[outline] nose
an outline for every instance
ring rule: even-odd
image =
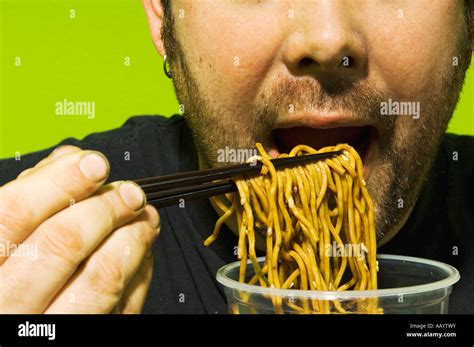
[[[291,73],[295,75],[310,75],[322,78],[326,76],[330,77],[357,76],[363,72],[367,61],[367,52],[363,39],[357,30],[356,23],[352,18],[351,9],[348,5],[349,2],[342,0],[321,0],[314,2],[302,4],[296,8],[293,21],[290,25],[290,33],[283,49],[284,61]]]

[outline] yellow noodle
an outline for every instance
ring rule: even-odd
[[[222,213],[211,235],[205,241],[206,247],[216,240],[223,223],[235,217],[239,230],[238,255],[240,262],[239,282],[266,287],[319,291],[368,290],[377,289],[376,239],[374,216],[374,205],[368,193],[363,176],[363,165],[358,153],[349,145],[341,144],[316,150],[306,145],[295,146],[288,154],[282,154],[278,157],[296,156],[334,151],[342,151],[338,156],[299,166],[275,169],[268,154],[261,144],[256,144],[262,168],[259,176],[234,178],[239,192],[225,195],[225,199],[213,198],[214,204]],[[383,313],[376,299],[361,299],[350,302],[309,299],[287,300],[275,295],[270,295],[277,314],[289,309],[299,313]],[[256,248],[256,227],[265,227],[267,232],[265,237],[266,255],[263,265],[258,263]],[[253,274],[247,274],[248,260],[252,264]],[[240,295],[244,302],[248,301],[249,295]],[[238,307],[233,307],[234,312],[239,312]]]

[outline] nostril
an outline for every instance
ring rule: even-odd
[[[356,62],[354,58],[351,56],[345,56],[341,58],[340,57],[340,61],[338,67],[345,68],[351,68],[355,67]],[[315,60],[309,57],[305,57],[305,58],[300,59],[298,64],[300,69],[301,68],[309,68],[313,66],[319,66],[320,64]]]
[[[312,59],[308,57],[304,57],[306,58],[302,58],[299,63],[300,67],[308,67],[316,63],[315,62],[313,59]]]

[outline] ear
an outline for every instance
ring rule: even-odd
[[[142,0],[143,5],[145,10],[149,25],[153,43],[162,57],[166,54],[161,33],[162,25],[163,25],[164,13],[161,0]]]

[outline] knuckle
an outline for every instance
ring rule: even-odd
[[[74,191],[62,182],[57,181],[52,178],[48,177],[47,179],[50,183],[50,187],[52,192],[54,191],[55,195],[59,196],[62,199],[66,201],[74,201],[74,195],[75,197]]]
[[[10,193],[9,194],[5,188],[0,190],[0,235],[4,235],[5,238],[12,240],[16,239],[15,235],[24,234],[28,225],[28,221],[32,219],[33,212],[26,207],[24,203],[21,202],[19,197]],[[19,211],[22,211],[22,219],[15,218]]]
[[[17,179],[19,179],[25,176],[26,176],[33,171],[33,168],[29,168],[25,170],[20,173],[17,177]]]
[[[76,266],[80,261],[83,255],[84,243],[80,230],[59,222],[47,222],[38,230],[40,233],[40,247],[41,251],[59,258],[67,264],[72,267]]]
[[[112,256],[106,253],[97,254],[90,260],[91,264],[89,264],[92,269],[90,272],[89,279],[90,285],[93,290],[99,293],[115,297],[118,300],[125,289],[126,283],[126,276],[123,268],[121,264],[120,258]]]
[[[134,295],[123,295],[117,307],[118,311],[123,314],[139,314],[142,310],[146,295],[146,293],[140,296]],[[143,263],[138,271],[135,275],[133,280],[149,286],[152,279],[153,271],[153,256],[149,256],[144,259]]]
[[[102,210],[101,216],[107,219],[107,223],[110,227],[114,229],[118,226],[120,219],[120,214],[118,210],[118,202],[113,199],[117,199],[117,194],[108,194],[108,190],[115,189],[109,186],[105,186],[101,192],[97,197],[98,209]]]
[[[157,234],[156,230],[151,226],[149,222],[139,220],[132,223],[131,226],[132,230],[129,234],[134,240],[137,245],[141,248],[147,249],[151,244],[155,238]]]
[[[57,147],[49,154],[49,156],[42,161],[37,165],[41,165],[48,162],[52,160],[56,160],[56,159],[65,155],[81,151],[79,147],[71,145],[61,145]]]
[[[85,178],[79,166],[74,163],[65,162],[64,165],[62,163],[58,168],[62,175],[66,175],[63,182],[57,181],[59,182],[54,181],[51,183],[58,185],[59,183],[59,188],[63,190],[66,195],[71,196],[75,195],[76,187],[72,185],[64,184],[64,182],[78,182],[75,184],[79,184],[81,190],[85,196],[88,196],[95,192],[98,184]]]
[[[147,212],[149,216],[149,221],[153,229],[160,229],[161,225],[161,220],[160,215],[156,208],[154,206],[150,205],[148,205],[147,208]]]
[[[105,216],[107,216],[109,223],[114,229],[122,225],[136,217],[136,212],[129,209],[123,202],[120,192],[119,187],[123,181],[118,181],[107,185],[101,188],[97,196],[99,200],[100,209],[102,209]]]
[[[48,174],[47,177],[51,185],[61,193],[65,194],[67,198],[72,198],[77,195],[82,196],[91,196],[97,189],[98,183],[90,180],[85,177],[78,163],[80,158],[84,156],[86,151],[80,150],[79,151],[70,156],[63,156],[46,165],[48,165],[54,172],[54,174]]]
[[[62,153],[66,152],[68,153],[82,150],[80,147],[72,145],[61,145],[57,147],[56,147],[54,151],[52,153]]]

